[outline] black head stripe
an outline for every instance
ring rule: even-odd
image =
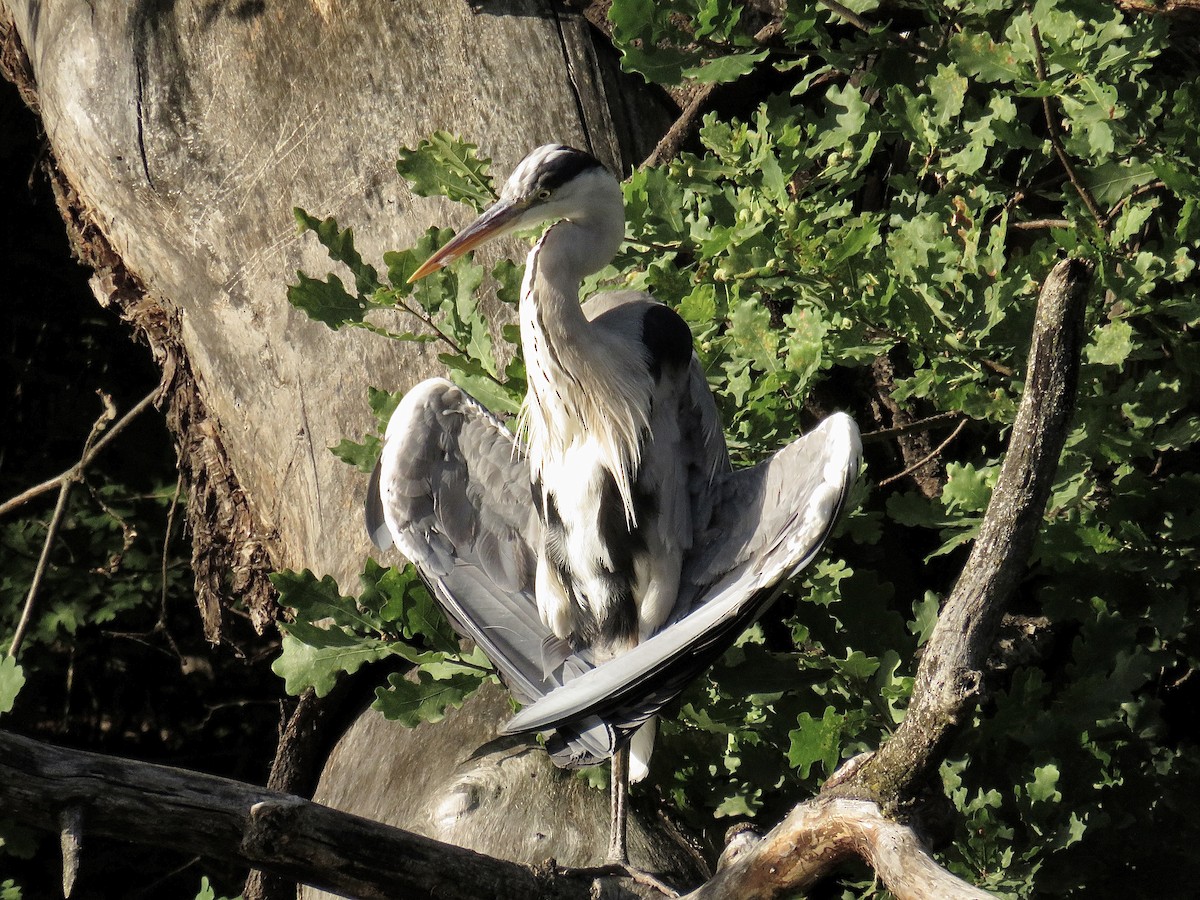
[[[545,145],[531,152],[518,166],[513,175],[519,184],[518,193],[524,196],[531,196],[543,190],[555,190],[589,169],[602,168],[601,164],[588,153],[562,145]]]
[[[548,156],[545,164],[539,168],[539,177],[536,184],[537,190],[548,189],[553,190],[568,182],[588,169],[601,168],[601,164],[593,157],[585,152],[560,145],[557,152]]]

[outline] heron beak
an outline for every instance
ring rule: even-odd
[[[446,266],[464,254],[490,239],[506,232],[525,209],[526,205],[510,200],[501,200],[490,207],[476,220],[423,263],[407,280],[410,284]]]

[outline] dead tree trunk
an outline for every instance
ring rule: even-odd
[[[474,140],[505,172],[532,146],[554,140],[580,145],[617,170],[647,156],[669,121],[645,89],[619,75],[612,53],[581,16],[547,0],[507,0],[474,8],[458,0],[417,4],[367,2],[251,3],[140,0],[115,4],[5,0],[0,6],[4,69],[43,120],[59,202],[80,256],[96,270],[91,284],[100,303],[115,307],[149,346],[164,370],[160,406],[175,433],[188,491],[198,603],[210,638],[219,635],[223,603],[232,598],[264,629],[275,612],[267,575],[273,568],[309,568],[347,582],[359,572],[369,547],[359,513],[366,480],[326,451],[344,436],[360,436],[370,424],[366,387],[403,388],[434,370],[433,356],[363,334],[335,334],[288,306],[284,290],[299,268],[322,273],[329,264],[314,239],[297,235],[291,209],[297,205],[355,227],[365,257],[409,245],[430,223],[452,224],[463,212],[412,196],[393,168],[397,150],[440,128]],[[416,790],[447,794],[446,769],[410,769],[411,782],[396,784],[393,814],[399,816]],[[376,793],[357,776],[372,748],[344,745],[347,805]],[[463,759],[487,737],[491,725],[481,713],[458,749]],[[603,838],[608,818],[584,807],[570,815]],[[538,755],[539,777],[551,795],[568,784]],[[281,768],[277,787],[303,786],[303,771]],[[484,802],[474,818],[506,820],[504,810]],[[416,751],[413,759],[440,763],[447,754]],[[425,736],[400,734],[388,740],[419,741]],[[557,853],[551,838],[542,857]]]

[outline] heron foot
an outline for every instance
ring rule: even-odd
[[[673,887],[654,874],[631,865],[627,860],[623,861],[608,859],[602,870],[607,874],[627,877],[636,882],[651,888],[659,892],[664,896],[670,898],[678,898],[682,895]]]

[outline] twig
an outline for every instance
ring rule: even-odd
[[[864,33],[870,34],[875,27],[873,23],[847,7],[835,0],[819,0],[819,2],[833,13]]]
[[[1019,222],[1009,222],[1008,228],[1015,230],[1044,230],[1054,228],[1068,228],[1073,227],[1073,223],[1065,219],[1057,219],[1046,218]]]
[[[65,511],[73,482],[69,479],[64,479],[61,484],[58,499],[50,522],[42,549],[24,604],[22,613],[9,648],[8,655],[14,658],[18,656],[30,621],[38,592],[48,564],[48,559]]]
[[[1160,180],[1143,185],[1122,197],[1109,211],[1106,215],[1105,220],[1106,224],[1110,223],[1125,206],[1132,200],[1147,193],[1166,188],[1166,184]]]
[[[1014,369],[1008,366],[993,360],[986,358],[981,358],[977,361],[984,367],[1004,377],[1011,378],[1016,374]]]
[[[958,436],[965,427],[968,420],[964,417],[955,429],[945,440],[929,453],[900,472],[881,480],[877,486],[882,487],[892,483],[914,472],[935,458]]]
[[[105,410],[93,425],[84,445],[80,460],[60,476],[22,494],[0,507],[0,514],[16,507],[54,486],[59,486],[59,495],[48,528],[41,552],[8,653],[12,657],[18,656],[31,619],[37,596],[48,565],[49,557],[63,519],[72,487],[76,482],[81,480],[86,467],[105,446],[130,422],[152,402],[159,392],[157,387],[102,436],[103,430],[116,415],[110,398],[102,393]]]
[[[941,425],[956,422],[964,416],[961,412],[951,411],[937,414],[898,426],[879,429],[864,434],[860,437],[864,444],[878,442],[891,438],[916,431],[930,430]]]
[[[97,455],[122,432],[127,425],[151,405],[160,392],[160,388],[156,387],[115,424],[98,440],[93,444],[85,443],[85,449],[79,461],[63,472],[23,492],[0,505],[0,516],[5,514],[55,487],[61,486],[63,482],[76,480]],[[89,436],[89,442],[94,435],[95,429],[94,425],[93,434]]]
[[[155,627],[166,637],[168,643],[179,659],[183,660],[183,655],[170,632],[167,620],[169,553],[176,512],[183,485],[183,472],[180,468],[177,477],[175,490],[170,503],[165,530],[163,550],[161,560],[161,584],[159,617]]]
[[[695,128],[697,120],[719,85],[715,84],[707,84],[698,90],[647,159],[638,168],[644,168],[661,165],[675,158],[684,144]],[[758,31],[753,38],[756,43],[764,43],[782,34],[782,22],[772,22]]]
[[[1107,226],[1107,222],[1090,191],[1079,178],[1061,141],[1061,133],[1052,110],[1049,96],[1043,96],[1042,101],[1044,117],[1052,146],[1067,176],[1096,222],[1102,229]],[[1047,70],[1038,27],[1034,24],[1031,28],[1031,34],[1035,55],[1035,69],[1039,80],[1045,83],[1047,79]]]

